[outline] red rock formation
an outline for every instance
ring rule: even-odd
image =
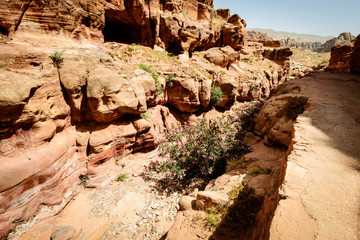
[[[352,42],[343,44],[332,48],[331,51],[331,58],[329,64],[328,71],[335,72],[360,72],[360,35]]]
[[[360,73],[360,36],[359,34],[355,40],[354,47],[354,49],[352,54],[352,58],[350,63],[351,71],[351,72],[355,72]]]
[[[134,42],[149,46],[159,45],[169,51],[178,53],[191,51],[198,47],[207,49],[216,46],[221,41],[223,45],[229,45],[236,49],[241,48],[244,44],[246,32],[246,23],[236,15],[232,16],[223,30],[221,28],[221,22],[217,17],[217,13],[212,7],[212,1],[195,0],[187,1],[163,1],[157,0],[148,2],[140,1],[109,0],[105,1],[70,1],[58,0],[49,2],[44,0],[34,1],[24,1],[15,0],[0,3],[0,33],[12,36],[16,33],[36,33],[59,34],[77,39],[110,40],[122,41],[130,43]]]
[[[349,43],[334,47],[331,50],[331,57],[329,63],[328,71],[335,72],[349,72],[350,70],[350,64],[352,53],[354,48],[354,44],[352,43]]]

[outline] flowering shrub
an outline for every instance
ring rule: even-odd
[[[238,158],[242,155],[251,151],[251,149],[244,141],[245,130],[247,130],[253,118],[256,116],[264,102],[259,100],[249,103],[232,114],[225,116],[225,115],[215,120],[202,119],[192,124],[184,126],[174,126],[166,132],[163,138],[159,140],[158,148],[160,156],[166,158],[163,167],[168,177],[176,181],[178,185],[188,183],[194,178],[213,178],[218,176],[224,172],[226,165],[228,159]]]

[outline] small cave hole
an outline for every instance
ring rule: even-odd
[[[0,34],[3,35],[8,36],[9,34],[8,30],[4,27],[0,25]]]

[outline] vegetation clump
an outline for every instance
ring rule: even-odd
[[[122,173],[118,175],[116,179],[116,181],[120,182],[124,181],[128,178],[128,174],[126,173]]]
[[[53,54],[49,56],[52,60],[53,61],[53,65],[58,69],[60,69],[63,62],[63,60],[62,56],[64,52],[64,50],[62,51],[56,50]]]
[[[214,106],[220,103],[223,96],[223,92],[221,88],[217,86],[213,85],[211,88],[210,103],[210,105]]]
[[[249,127],[252,120],[257,114],[264,102],[259,100],[250,103],[233,114],[227,115],[214,120],[210,120],[202,119],[189,125],[181,126],[174,126],[165,132],[164,137],[158,141],[159,155],[167,159],[162,165],[167,177],[177,183],[177,185],[189,184],[193,178],[198,178],[207,179],[214,178],[220,175],[224,172],[228,160],[235,158],[240,158],[240,156],[249,152],[252,150],[244,141],[245,132]]]
[[[89,180],[88,176],[84,175],[80,175],[79,177],[80,183],[81,186],[82,184],[85,188],[87,185],[87,181]]]
[[[172,73],[171,73],[168,75],[167,82],[170,87],[173,87],[173,80],[175,75]]]
[[[288,119],[296,120],[296,119],[300,113],[301,114],[305,111],[305,107],[308,101],[308,98],[303,96],[299,97],[295,96],[297,97],[293,97],[289,98],[289,99],[285,105],[284,108],[285,113]]]

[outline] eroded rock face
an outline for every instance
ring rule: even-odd
[[[162,1],[158,0],[149,2],[141,1],[115,1],[111,0],[91,1],[70,1],[58,0],[49,2],[44,0],[38,1],[7,1],[0,4],[0,27],[2,35],[11,35],[24,33],[59,34],[81,40],[86,39],[112,41],[134,42],[149,46],[157,45],[174,53],[191,52],[197,47],[207,49],[219,45],[223,46],[229,45],[238,50],[243,46],[246,39],[246,22],[236,15],[228,17],[221,13],[229,21],[223,32],[220,21],[217,17],[217,13],[212,6],[212,1]]]
[[[0,102],[2,111],[0,115],[0,176],[0,203],[1,207],[0,222],[1,227],[0,236],[4,235],[15,226],[15,223],[27,220],[31,217],[43,206],[50,206],[68,202],[78,192],[79,176],[87,174],[92,164],[91,160],[105,161],[117,154],[126,155],[134,151],[153,146],[157,135],[151,123],[139,119],[139,114],[147,109],[144,88],[121,77],[116,71],[110,58],[97,50],[91,49],[71,49],[63,54],[63,62],[57,70],[49,56],[56,50],[39,48],[20,44],[2,44],[1,48],[0,61],[0,75],[1,87]],[[138,116],[122,124],[116,122],[109,124],[123,115],[133,113]],[[103,156],[96,156],[100,151]],[[106,126],[98,124],[106,122]]]
[[[353,50],[351,62],[350,61],[351,72],[360,72],[360,36],[359,34],[355,40],[354,50]]]
[[[345,43],[341,45],[332,48],[331,51],[331,57],[329,63],[328,71],[335,72],[360,72],[360,34],[355,40],[349,43]]]
[[[99,1],[93,0],[84,2],[82,1],[65,1],[61,0],[51,1],[42,0],[36,1],[22,1],[16,0],[14,1],[3,1],[0,5],[0,24],[2,28],[6,30],[7,34],[13,35],[16,31],[24,33],[32,32],[41,33],[58,33],[78,39],[86,38],[93,39],[102,39],[102,35],[101,31],[104,27],[105,21],[104,15],[105,11],[104,7],[105,1]]]
[[[217,48],[212,48],[206,51],[204,57],[209,61],[219,66],[224,67],[224,68],[229,66],[230,64],[234,62],[240,58],[240,54],[231,47],[229,46],[225,46],[227,47]]]

